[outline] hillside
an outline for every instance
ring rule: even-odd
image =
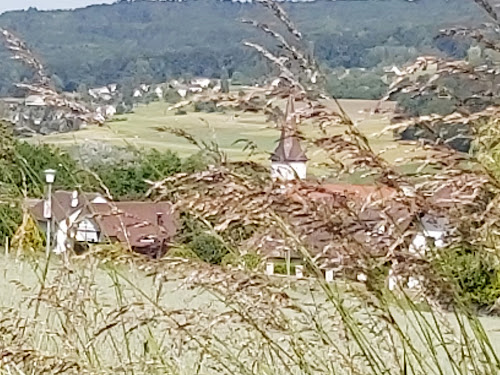
[[[243,48],[240,43],[245,39],[263,38],[246,25],[240,23],[240,18],[249,18],[272,22],[267,13],[258,5],[211,0],[192,0],[185,2],[121,2],[111,5],[98,5],[72,11],[38,11],[34,9],[6,13],[0,16],[0,26],[11,29],[24,38],[32,48],[39,52],[60,85],[67,90],[75,90],[82,83],[90,86],[113,82],[125,83],[162,81],[169,77],[183,75],[218,76],[226,72],[230,75],[237,71],[244,77],[260,77],[268,71],[268,66],[253,52]],[[410,2],[400,0],[372,1],[319,1],[312,3],[289,3],[284,6],[313,45],[317,56],[329,68],[379,68],[393,63],[401,64],[421,53],[441,51],[458,55],[465,53],[465,47],[448,40],[434,40],[435,35],[440,28],[449,25],[477,23],[483,20],[481,13],[470,0],[425,0]],[[0,94],[7,94],[13,82],[28,78],[30,74],[8,59],[8,54],[1,50],[0,83]]]

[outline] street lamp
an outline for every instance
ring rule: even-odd
[[[51,249],[51,235],[52,213],[52,184],[54,183],[56,174],[56,170],[48,169],[44,171],[45,176],[45,180],[47,184],[47,198],[44,205],[44,218],[47,219],[46,242],[46,256],[49,257]]]

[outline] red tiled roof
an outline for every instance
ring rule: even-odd
[[[322,194],[326,195],[337,194],[355,199],[389,200],[396,197],[397,193],[396,190],[385,186],[369,185],[340,184],[339,184],[322,184],[316,196],[320,198]]]
[[[173,210],[173,206],[167,202],[112,202],[105,204],[91,204],[85,214],[95,219],[105,236],[109,238],[115,238],[119,241],[130,245],[133,247],[139,247],[146,246],[146,239],[155,239],[160,241],[170,239],[176,234],[178,228]]]

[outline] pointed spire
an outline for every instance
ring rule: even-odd
[[[297,123],[295,111],[295,101],[293,95],[290,95],[288,99],[286,108],[285,117],[285,125],[289,125],[290,130],[295,131],[297,130]]]
[[[297,117],[295,111],[295,104],[294,97],[290,95],[287,103],[284,124],[282,124],[281,136],[277,147],[271,156],[271,160],[275,162],[306,162],[308,159],[301,147],[300,142],[296,134],[297,130]]]

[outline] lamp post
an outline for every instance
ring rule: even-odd
[[[56,171],[52,169],[48,169],[44,171],[45,176],[45,180],[47,184],[47,198],[44,205],[44,218],[47,219],[46,242],[46,255],[48,259],[51,249],[51,240],[52,208],[52,185],[55,181]]]

